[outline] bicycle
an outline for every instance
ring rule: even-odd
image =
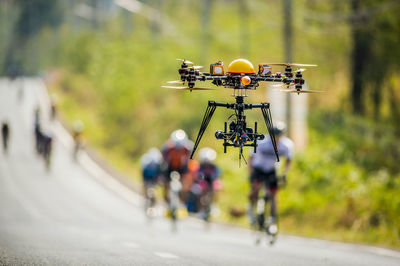
[[[156,215],[156,208],[155,210],[156,203],[155,188],[155,184],[153,183],[147,183],[145,187],[145,202],[144,206],[145,210],[145,213],[148,218],[154,218]]]
[[[80,137],[78,137],[74,138],[74,140],[73,155],[72,153],[73,157],[73,160],[76,161],[78,160],[78,154],[79,154],[82,149],[83,151],[84,146],[82,141]]]
[[[279,230],[278,223],[278,219],[269,215],[266,215],[266,213],[270,213],[267,204],[271,209],[271,203],[269,204],[267,203],[271,201],[271,196],[268,190],[266,190],[265,195],[258,198],[256,206],[256,211],[255,228],[258,233],[256,240],[256,244],[260,243],[265,232],[269,244],[272,245],[276,242]],[[278,176],[278,186],[283,188],[286,184],[286,176]]]
[[[169,207],[170,215],[172,222],[172,230],[175,231],[177,230],[177,225],[179,206],[180,208],[180,193],[182,189],[182,185],[180,181],[181,175],[176,171],[172,171],[170,175],[169,188],[170,186],[169,193]]]
[[[42,142],[43,149],[42,154],[45,161],[46,170],[49,170],[50,168],[51,157],[52,151],[52,144],[53,140],[52,136],[47,135],[43,135],[43,139]]]

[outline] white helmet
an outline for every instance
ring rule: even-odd
[[[275,135],[275,136],[279,136],[283,134],[284,132],[285,134],[286,128],[286,124],[284,122],[280,121],[276,121],[274,124],[273,130]]]
[[[184,141],[188,139],[187,135],[185,131],[181,129],[179,129],[174,131],[173,131],[170,136],[170,139],[175,142],[180,142]]]
[[[216,158],[217,154],[215,150],[211,148],[207,147],[199,150],[199,157],[200,163],[209,162],[213,162]]]
[[[152,148],[148,150],[148,152],[143,155],[141,159],[141,165],[144,166],[154,162],[155,163],[161,163],[162,159],[162,155],[160,151],[157,148],[153,147]]]
[[[82,121],[80,120],[76,120],[73,125],[73,128],[74,132],[79,133],[81,133],[83,131],[84,127],[84,125]]]

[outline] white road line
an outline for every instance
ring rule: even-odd
[[[161,258],[172,259],[178,259],[179,257],[171,253],[165,252],[154,252],[155,255],[161,257]]]

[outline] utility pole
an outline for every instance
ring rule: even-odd
[[[201,23],[203,31],[202,45],[201,50],[201,64],[205,64],[208,54],[209,49],[208,49],[210,37],[210,27],[209,27],[212,8],[213,0],[204,0],[206,1],[201,1],[202,6],[201,19]]]
[[[296,146],[296,149],[302,150],[306,146],[307,140],[307,101],[308,97],[306,94],[298,95],[294,95],[290,93],[286,93],[286,114],[287,134],[294,142]],[[293,33],[293,25],[292,6],[293,0],[283,0],[283,7],[284,23],[283,23],[285,58],[286,63],[293,63],[293,44],[294,40]],[[304,84],[302,88],[307,89],[307,84]]]
[[[240,54],[243,57],[247,57],[249,56],[250,46],[249,33],[248,35],[249,27],[249,9],[247,0],[239,0],[238,10],[239,20],[239,28],[240,32],[239,36]]]
[[[97,29],[98,25],[98,0],[91,0],[92,12],[92,19],[91,17],[92,28]]]
[[[292,33],[292,0],[283,0],[283,11],[284,21],[283,25],[284,39],[283,41],[284,43],[285,63],[292,63],[292,40],[293,42]],[[287,131],[288,137],[292,137],[291,126],[292,119],[291,114],[292,110],[291,105],[291,97],[290,93],[287,93],[286,98],[286,117]]]

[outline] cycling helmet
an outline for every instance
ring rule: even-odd
[[[199,157],[200,163],[211,162],[213,162],[216,158],[217,154],[216,151],[211,148],[206,147],[199,150]]]
[[[278,121],[274,123],[274,127],[273,130],[275,135],[278,136],[283,135],[281,134],[285,133],[286,129],[286,125],[285,123],[281,121]]]
[[[162,155],[160,151],[156,148],[154,147],[150,149],[149,148],[148,152],[143,155],[141,159],[141,164],[142,166],[147,165],[151,163],[157,163],[157,164],[161,163],[162,159]]]
[[[185,131],[181,129],[179,129],[172,132],[170,138],[172,140],[176,147],[181,147],[185,146],[185,145],[188,141],[188,137]]]
[[[181,129],[180,129],[173,131],[171,134],[170,139],[175,142],[180,142],[184,141],[188,139],[187,135],[185,131]]]
[[[81,133],[83,131],[84,127],[84,125],[82,121],[80,120],[76,120],[73,125],[73,128],[74,132],[79,133]]]
[[[162,156],[161,152],[157,149],[158,148],[152,147],[147,153],[150,158],[154,161],[156,162],[160,162],[162,160]]]

